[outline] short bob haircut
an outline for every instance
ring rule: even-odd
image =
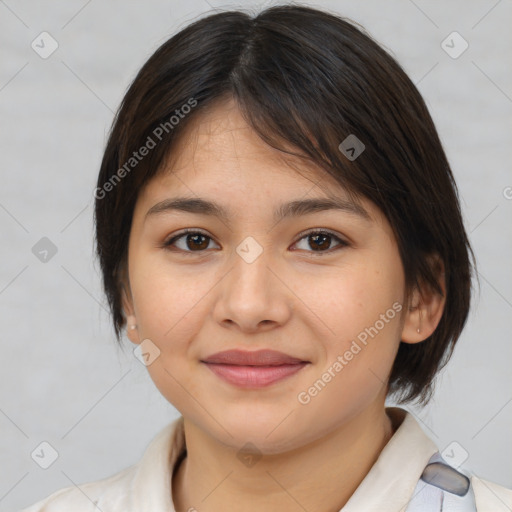
[[[167,159],[179,149],[178,136],[192,120],[225,99],[234,99],[249,124],[267,145],[306,160],[333,176],[355,202],[362,197],[371,200],[385,215],[395,234],[405,275],[406,307],[413,289],[425,286],[436,293],[444,294],[437,281],[443,269],[433,261],[443,261],[446,299],[444,312],[435,332],[420,344],[401,343],[388,380],[388,395],[394,395],[399,404],[416,400],[425,405],[432,396],[435,376],[448,361],[468,317],[476,261],[463,224],[456,184],[436,130],[423,98],[398,63],[361,28],[335,14],[296,4],[270,7],[255,15],[239,10],[216,12],[194,21],[159,47],[140,70],[125,95],[114,120],[104,154],[95,191],[96,250],[118,343],[126,321],[122,308],[122,285],[126,270],[128,244],[133,212],[139,191],[164,167]],[[338,147],[352,133],[366,146],[355,160]]]

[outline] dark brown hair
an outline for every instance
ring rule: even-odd
[[[405,274],[407,294],[421,284],[443,294],[438,284],[439,269],[432,265],[431,255],[438,255],[444,265],[447,301],[438,327],[429,338],[418,344],[401,343],[389,379],[389,392],[402,403],[418,399],[425,404],[431,397],[435,375],[448,361],[468,317],[475,260],[462,220],[456,184],[434,125],[423,98],[397,62],[360,27],[332,13],[292,4],[268,8],[255,16],[240,10],[218,12],[194,21],[162,45],[144,65],[129,88],[115,117],[103,158],[95,192],[96,249],[118,342],[125,322],[121,299],[121,273],[125,267],[132,216],[139,191],[161,170],[166,158],[179,148],[178,136],[193,119],[223,98],[234,98],[246,119],[264,141],[275,148],[306,158],[335,178],[353,198],[364,197],[373,202],[387,218],[395,234]],[[366,146],[355,160],[338,148],[351,133]]]

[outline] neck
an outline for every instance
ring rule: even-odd
[[[173,500],[177,512],[185,512],[196,509],[202,512],[217,512],[225,510],[228,502],[229,509],[241,512],[252,512],[264,510],[279,510],[283,512],[295,512],[301,509],[337,512],[344,506],[376,461],[380,453],[394,433],[390,418],[385,413],[384,404],[379,403],[379,407],[368,408],[323,438],[292,451],[275,455],[265,455],[253,465],[246,467],[238,459],[236,450],[218,442],[196,426],[185,419],[184,423],[187,448],[187,456],[173,474]]]

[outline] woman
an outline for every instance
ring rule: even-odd
[[[160,392],[182,414],[153,440],[139,463],[107,479],[61,490],[29,508],[25,512],[68,510],[149,511],[378,511],[503,510],[512,507],[512,491],[452,467],[410,414],[400,407],[385,407],[386,398],[425,404],[430,399],[436,374],[446,364],[467,320],[475,261],[462,221],[456,185],[431,117],[419,93],[397,62],[361,30],[347,21],[321,10],[293,5],[270,8],[253,18],[240,11],[219,12],[193,23],[164,43],[142,68],[126,94],[113,125],[98,178],[95,215],[97,251],[118,341],[124,328]]]

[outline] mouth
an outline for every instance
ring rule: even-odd
[[[271,350],[247,351],[233,350],[216,353],[201,361],[217,376],[231,384],[243,388],[258,388],[265,387],[292,376],[311,362],[279,352]]]

